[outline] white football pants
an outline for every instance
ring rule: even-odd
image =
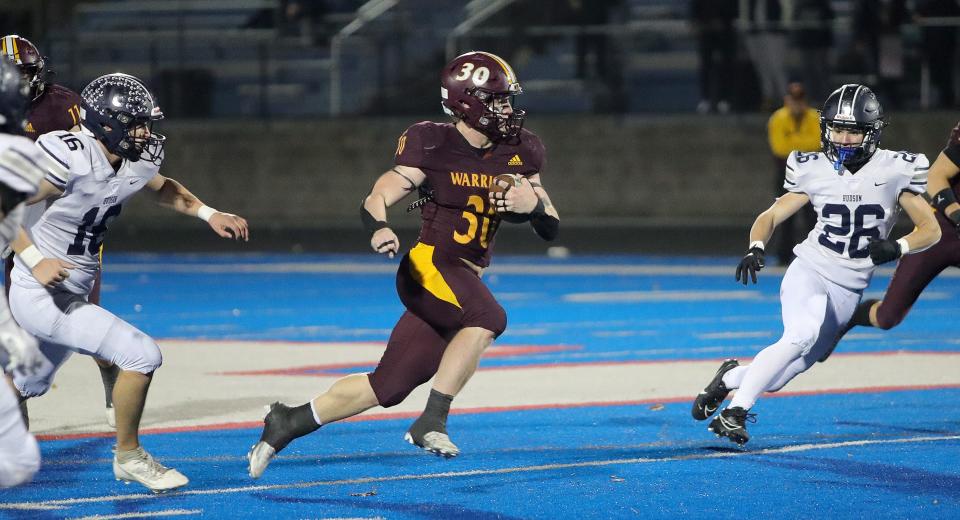
[[[84,296],[61,290],[47,290],[41,286],[25,287],[13,282],[9,296],[10,308],[19,325],[38,339],[41,351],[45,359],[42,367],[33,374],[26,376],[16,374],[14,381],[21,394],[26,397],[40,396],[48,390],[58,369],[74,351],[109,361],[124,370],[150,374],[162,364],[162,357],[158,345],[147,335],[103,308],[87,302]]]
[[[762,350],[749,365],[738,367],[724,375],[724,383],[729,389],[738,389],[729,406],[750,409],[763,391],[775,392],[780,389],[797,375],[805,371],[815,363],[832,347],[837,335],[849,321],[860,300],[861,293],[840,286],[826,279],[801,258],[797,258],[789,266],[782,281],[780,293],[784,331],[780,340]]]
[[[36,440],[27,430],[22,419],[17,397],[4,376],[0,371],[0,488],[12,487],[30,481],[40,466],[40,453]]]

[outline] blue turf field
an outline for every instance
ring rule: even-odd
[[[44,466],[33,485],[0,492],[0,502],[22,508],[0,511],[11,518],[182,516],[326,518],[765,518],[960,517],[960,473],[955,462],[960,442],[960,388],[856,393],[835,392],[761,400],[755,408],[761,420],[750,428],[755,437],[744,451],[717,440],[689,417],[688,402],[499,411],[452,416],[450,427],[465,454],[449,462],[424,455],[400,440],[410,419],[373,420],[330,425],[290,446],[258,482],[246,476],[244,453],[260,432],[250,428],[149,435],[150,452],[192,477],[186,492],[157,498],[114,481],[109,469],[110,438],[43,441]],[[509,313],[509,327],[499,343],[571,347],[519,357],[489,358],[481,366],[747,357],[777,338],[781,330],[778,299],[779,276],[762,271],[760,286],[744,289],[732,280],[737,259],[610,257],[557,259],[499,258],[487,281]],[[392,262],[364,256],[196,256],[112,255],[107,260],[104,305],[157,338],[384,342],[401,310],[393,289]],[[958,351],[954,322],[960,297],[960,279],[950,272],[930,286],[903,325],[893,331],[859,331],[841,346],[842,352]],[[890,278],[878,275],[868,293],[881,292]]]

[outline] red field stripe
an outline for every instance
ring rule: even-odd
[[[219,372],[211,373],[211,375],[238,376],[286,375],[291,376],[336,376],[341,374],[333,371],[347,368],[366,369],[376,366],[377,362],[371,361],[298,366],[278,369],[250,370]],[[496,347],[491,347],[484,353],[484,358],[505,358],[528,355],[564,351],[581,350],[583,346],[573,345],[549,345],[545,346],[523,345],[504,345]]]
[[[576,403],[556,403],[466,408],[451,410],[451,414],[456,415],[493,413],[532,410],[584,408],[588,407],[629,406],[652,404],[664,404],[682,402],[692,402],[693,395],[621,401],[607,401]],[[799,396],[872,393],[900,391],[959,389],[960,384],[944,384],[942,385],[918,385],[866,387],[845,389],[813,390],[765,394],[763,398],[791,397]],[[257,428],[262,425],[262,420],[257,421],[235,422],[189,426],[150,428],[143,429],[139,432],[144,435]],[[383,412],[352,417],[339,422],[359,422],[411,418],[419,416],[420,412]],[[36,435],[38,440],[67,440],[89,438],[110,438],[114,436],[114,432],[89,432],[70,434],[44,434]]]

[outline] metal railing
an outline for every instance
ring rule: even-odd
[[[342,112],[342,57],[344,44],[348,39],[366,25],[379,17],[395,6],[399,0],[371,0],[358,9],[356,17],[339,31],[331,40],[330,81],[330,116],[339,116]]]

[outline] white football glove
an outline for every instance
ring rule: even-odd
[[[39,349],[37,340],[31,335],[19,327],[12,318],[0,322],[0,367],[7,373],[19,372],[24,375],[33,374],[42,364],[43,356]]]

